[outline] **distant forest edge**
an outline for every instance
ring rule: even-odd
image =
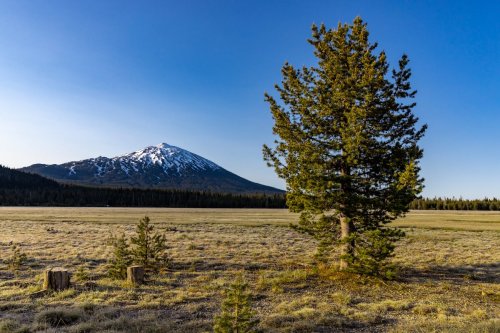
[[[427,198],[417,199],[412,202],[409,209],[416,210],[453,210],[496,211],[500,211],[500,199],[495,198],[489,199],[488,198],[480,199],[468,200],[470,199],[443,198],[437,197],[439,198]]]
[[[178,190],[100,188],[62,184],[44,177],[15,170],[0,166],[0,206],[53,206],[82,207],[101,206],[124,207],[155,207],[190,208],[285,208],[285,194],[234,194],[198,191]]]
[[[285,195],[281,194],[235,194],[195,191],[181,190],[120,189],[114,188],[99,188],[61,184],[41,176],[7,168],[0,165],[0,206],[53,206],[82,207],[101,206],[124,207],[155,207],[190,208],[286,208]],[[412,202],[409,209],[416,210],[467,210],[500,211],[500,199],[478,199],[474,200],[450,198],[422,198]]]

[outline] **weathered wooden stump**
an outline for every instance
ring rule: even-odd
[[[132,284],[135,285],[140,285],[144,283],[144,267],[139,265],[135,265],[133,266],[127,267],[127,281]]]
[[[70,284],[70,274],[66,269],[62,268],[52,268],[44,272],[44,280],[43,289],[47,290],[51,290],[60,291],[69,288]]]

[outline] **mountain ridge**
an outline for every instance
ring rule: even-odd
[[[34,173],[61,182],[83,185],[134,188],[171,189],[178,189],[235,193],[284,193],[284,191],[268,186],[249,181],[225,169],[213,162],[198,155],[181,148],[164,143],[153,146],[149,146],[139,150],[110,158],[102,156],[82,160],[50,165],[38,163],[18,169],[25,172]]]

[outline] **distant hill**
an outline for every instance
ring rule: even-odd
[[[5,167],[0,165],[0,188],[5,189],[28,189],[51,188],[57,188],[60,186],[56,181],[48,179],[39,175],[27,173]]]
[[[150,146],[140,150],[111,158],[105,157],[100,157],[77,161],[69,162],[58,165],[36,164],[19,169],[23,171],[38,174],[61,182],[94,186],[163,189],[175,189],[229,193],[265,193],[269,194],[284,193],[282,190],[252,182],[226,170],[213,162],[181,148],[163,143],[155,146]]]

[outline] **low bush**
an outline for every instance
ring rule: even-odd
[[[26,254],[22,252],[19,246],[13,243],[12,242],[11,249],[11,255],[7,260],[8,269],[15,272],[21,269],[21,267],[25,265],[28,259]]]
[[[81,309],[71,308],[55,308],[43,311],[37,314],[35,321],[40,324],[47,324],[53,327],[57,327],[71,325],[77,322],[83,318],[84,314]]]
[[[215,333],[230,333],[237,332],[241,333],[250,332],[255,332],[255,328],[259,321],[254,318],[255,313],[252,309],[251,304],[251,295],[248,289],[248,285],[240,275],[236,280],[225,292],[225,298],[222,304],[221,314],[215,317],[213,329]]]
[[[154,227],[150,222],[149,216],[146,216],[140,220],[136,228],[136,235],[132,237],[128,240],[124,234],[120,237],[110,236],[109,243],[113,248],[113,252],[112,257],[108,263],[108,275],[113,278],[118,279],[126,279],[127,267],[133,264],[142,265],[147,273],[156,273],[168,267],[169,257],[167,253],[166,237],[162,234],[154,233]]]
[[[107,268],[108,274],[111,278],[120,279],[125,279],[127,272],[127,267],[132,264],[132,259],[127,239],[123,233],[120,237],[111,236],[109,240],[109,244],[113,247],[113,251],[111,259],[109,260]]]

